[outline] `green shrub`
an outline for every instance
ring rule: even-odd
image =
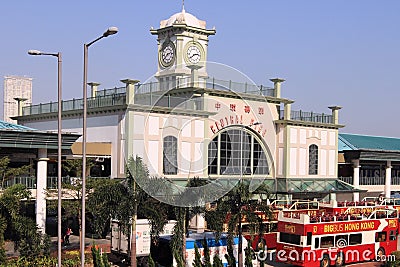
[[[149,255],[148,262],[148,266],[151,267],[155,267],[155,263],[150,253]]]
[[[216,253],[213,258],[213,267],[222,267],[224,266],[222,262],[222,261]]]
[[[395,251],[390,254],[393,255],[397,258],[396,259],[395,261],[387,261],[386,264],[387,267],[399,267],[400,265],[400,251]]]

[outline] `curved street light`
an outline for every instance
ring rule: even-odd
[[[86,195],[86,160],[87,120],[87,83],[88,61],[88,48],[93,44],[101,39],[117,33],[119,29],[116,27],[109,27],[101,36],[90,42],[84,45],[84,59],[83,82],[83,117],[82,140],[82,209],[81,234],[80,246],[81,258],[81,266],[84,267],[85,263],[85,233],[86,221],[85,217],[86,205],[85,199]]]
[[[57,219],[58,233],[57,242],[58,262],[58,266],[61,266],[61,249],[62,231],[61,208],[62,188],[61,186],[62,184],[61,170],[62,158],[62,109],[62,57],[61,52],[55,53],[50,53],[42,52],[38,50],[29,50],[28,53],[30,55],[44,55],[53,56],[58,58],[58,132],[57,130],[58,138],[58,150],[57,154],[58,156],[58,160],[57,164],[58,168],[57,182],[58,186],[58,213]]]

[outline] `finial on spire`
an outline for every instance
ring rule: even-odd
[[[184,6],[184,0],[182,0],[182,12],[184,12],[185,11]]]

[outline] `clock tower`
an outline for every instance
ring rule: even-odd
[[[206,65],[207,59],[208,37],[215,34],[215,29],[206,29],[206,22],[198,19],[190,13],[187,13],[183,7],[181,12],[172,15],[169,19],[160,21],[160,29],[151,29],[150,32],[158,37],[158,69],[156,76],[160,83],[166,83],[170,84],[169,88],[177,87],[186,83],[190,82],[190,78],[196,71],[196,76],[200,79],[207,77]]]

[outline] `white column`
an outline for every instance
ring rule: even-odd
[[[392,167],[391,165],[391,161],[387,161],[387,163],[385,175],[385,185],[384,190],[385,194],[385,198],[390,198],[391,194],[391,171]]]
[[[359,160],[354,160],[353,163],[353,185],[356,189],[357,188],[359,187],[360,179],[360,169]],[[353,201],[359,201],[359,192],[354,192],[353,195]]]
[[[92,98],[96,97],[97,92],[98,88],[98,87],[100,84],[101,83],[91,82],[87,84],[91,87],[91,96]]]
[[[47,149],[41,148],[38,151],[37,174],[36,202],[36,223],[39,229],[43,233],[45,233],[46,217],[46,192],[45,192],[47,185],[47,162],[50,158],[47,158]]]
[[[281,83],[285,81],[284,79],[278,78],[269,79],[274,83],[274,96],[278,98],[282,97],[281,96]]]
[[[134,111],[128,107],[130,106],[128,105],[133,105],[135,101],[134,102],[135,94],[135,84],[139,83],[139,80],[125,79],[120,82],[125,83],[126,89],[126,103],[128,106],[127,110],[125,114],[125,128],[124,126],[125,131],[122,138],[121,139],[125,141],[124,148],[124,160],[126,161],[132,156],[133,156],[134,151],[133,150],[133,143],[134,137],[133,139],[134,125]],[[126,171],[121,169],[122,173]]]

